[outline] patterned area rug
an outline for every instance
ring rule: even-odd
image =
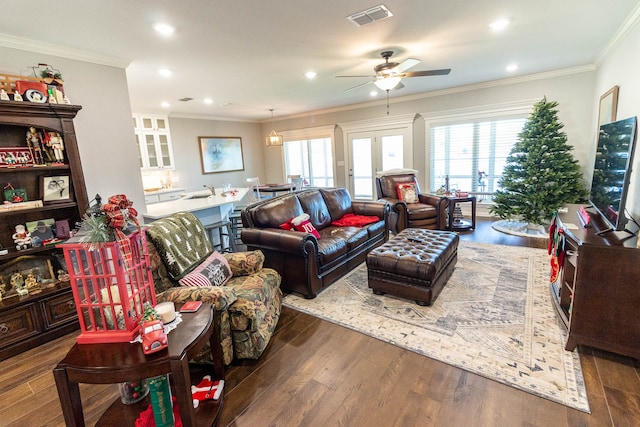
[[[314,299],[309,300],[292,294],[286,296],[283,303],[289,307],[360,332],[373,337],[558,403],[589,413],[589,406],[578,353],[565,351],[566,332],[556,318],[548,287],[549,269],[548,256],[546,250],[460,241],[455,271],[432,306],[420,307],[415,302],[387,295],[381,296],[374,295],[367,285],[367,270],[364,264],[323,291]]]

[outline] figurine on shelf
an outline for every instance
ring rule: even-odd
[[[23,275],[19,272],[15,272],[10,278],[10,282],[13,288],[15,288],[18,295],[23,296],[28,294],[28,289],[25,288],[25,283]]]
[[[34,127],[30,127],[27,132],[27,144],[32,153],[35,163],[39,165],[43,165],[45,163],[42,151],[43,150],[41,138],[39,134]]]
[[[24,225],[19,224],[15,226],[15,232],[12,236],[17,250],[22,250],[30,248],[32,244],[32,240],[30,234],[26,229]]]
[[[3,88],[1,91],[0,89],[0,100],[4,100],[9,101],[10,99],[7,93]]]
[[[19,101],[19,102],[23,101],[23,99],[21,95],[18,91],[15,91],[13,100],[15,101]]]
[[[47,144],[52,152],[54,160],[54,164],[62,164],[64,161],[64,154],[63,156],[64,146],[63,140],[58,132],[48,132]]]

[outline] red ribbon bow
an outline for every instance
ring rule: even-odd
[[[120,246],[121,255],[126,268],[132,266],[132,257],[131,246],[128,238],[122,230],[127,227],[127,222],[131,221],[136,224],[139,229],[139,224],[137,218],[138,213],[132,206],[133,203],[123,194],[120,194],[109,197],[108,203],[101,206],[101,210],[106,213],[106,224],[114,229],[116,241]]]

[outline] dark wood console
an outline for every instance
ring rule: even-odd
[[[565,255],[562,272],[558,281],[551,285],[552,298],[560,318],[569,330],[566,350],[572,351],[577,345],[581,344],[640,359],[640,250],[637,246],[637,237],[625,231],[609,231],[605,221],[591,209],[586,209],[590,217],[590,225],[585,227],[577,216],[580,205],[570,205],[567,212],[558,214],[558,226],[563,228],[565,236]]]

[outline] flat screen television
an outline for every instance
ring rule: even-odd
[[[632,117],[627,119],[605,124],[600,127],[599,131],[595,161],[589,201],[593,207],[597,209],[614,231],[624,230],[628,220],[625,214],[625,206],[630,179],[636,135],[637,117]]]

